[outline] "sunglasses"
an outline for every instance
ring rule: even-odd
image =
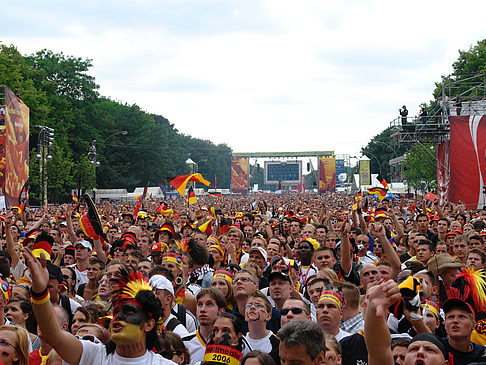
[[[292,313],[298,315],[296,314],[301,314],[303,311],[303,309],[298,307],[294,307],[290,308],[286,308],[281,310],[281,315],[285,316],[286,315],[291,311]]]
[[[358,243],[368,243],[368,241],[364,240],[357,240]]]
[[[250,309],[251,307],[255,307],[257,309],[264,309],[265,307],[266,306],[260,303],[248,303],[245,305],[246,309]]]
[[[380,244],[374,244],[373,247],[378,248],[382,248],[382,245]]]
[[[78,337],[82,340],[90,341],[91,342],[98,344],[103,343],[98,338],[93,335],[84,335],[80,337]]]

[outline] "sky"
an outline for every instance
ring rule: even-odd
[[[124,0],[84,1],[28,0],[8,5],[9,10],[2,18],[0,41],[5,45],[13,44],[25,55],[45,48],[73,56],[92,59],[91,75],[95,76],[101,94],[124,103],[139,105],[144,111],[165,116],[182,133],[228,145],[236,152],[334,151],[338,154],[360,155],[360,149],[395,119],[401,106],[407,105],[410,115],[417,115],[420,103],[431,100],[434,83],[452,72],[452,63],[458,58],[458,49],[465,50],[485,37],[484,19],[486,1],[422,1],[342,0],[328,1],[246,0],[240,1],[218,0]]]

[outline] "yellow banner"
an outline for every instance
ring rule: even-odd
[[[360,186],[365,185],[371,185],[371,179],[370,164],[370,160],[360,160],[359,163],[359,176]]]

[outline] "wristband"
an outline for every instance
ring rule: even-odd
[[[50,299],[49,291],[48,291],[47,287],[40,293],[36,293],[32,291],[31,294],[31,303],[39,305],[45,303]]]

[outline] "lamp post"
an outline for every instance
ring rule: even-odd
[[[98,156],[96,148],[96,140],[93,140],[88,152],[88,158],[89,160],[93,166],[94,170],[94,179],[93,196],[93,200],[97,201],[96,200],[95,193],[96,195],[96,169],[100,164],[100,162],[96,160]]]
[[[54,136],[54,129],[50,128],[46,126],[36,125],[40,130],[38,137],[38,152],[36,155],[36,159],[40,161],[41,185],[41,203],[43,207],[47,207],[47,184],[46,167],[46,163],[52,160],[52,155],[50,154],[50,150]]]
[[[124,130],[120,131],[119,131],[112,134],[105,139],[104,141],[105,145],[108,140],[109,139],[114,136],[119,134],[126,135],[128,134],[128,131]]]

